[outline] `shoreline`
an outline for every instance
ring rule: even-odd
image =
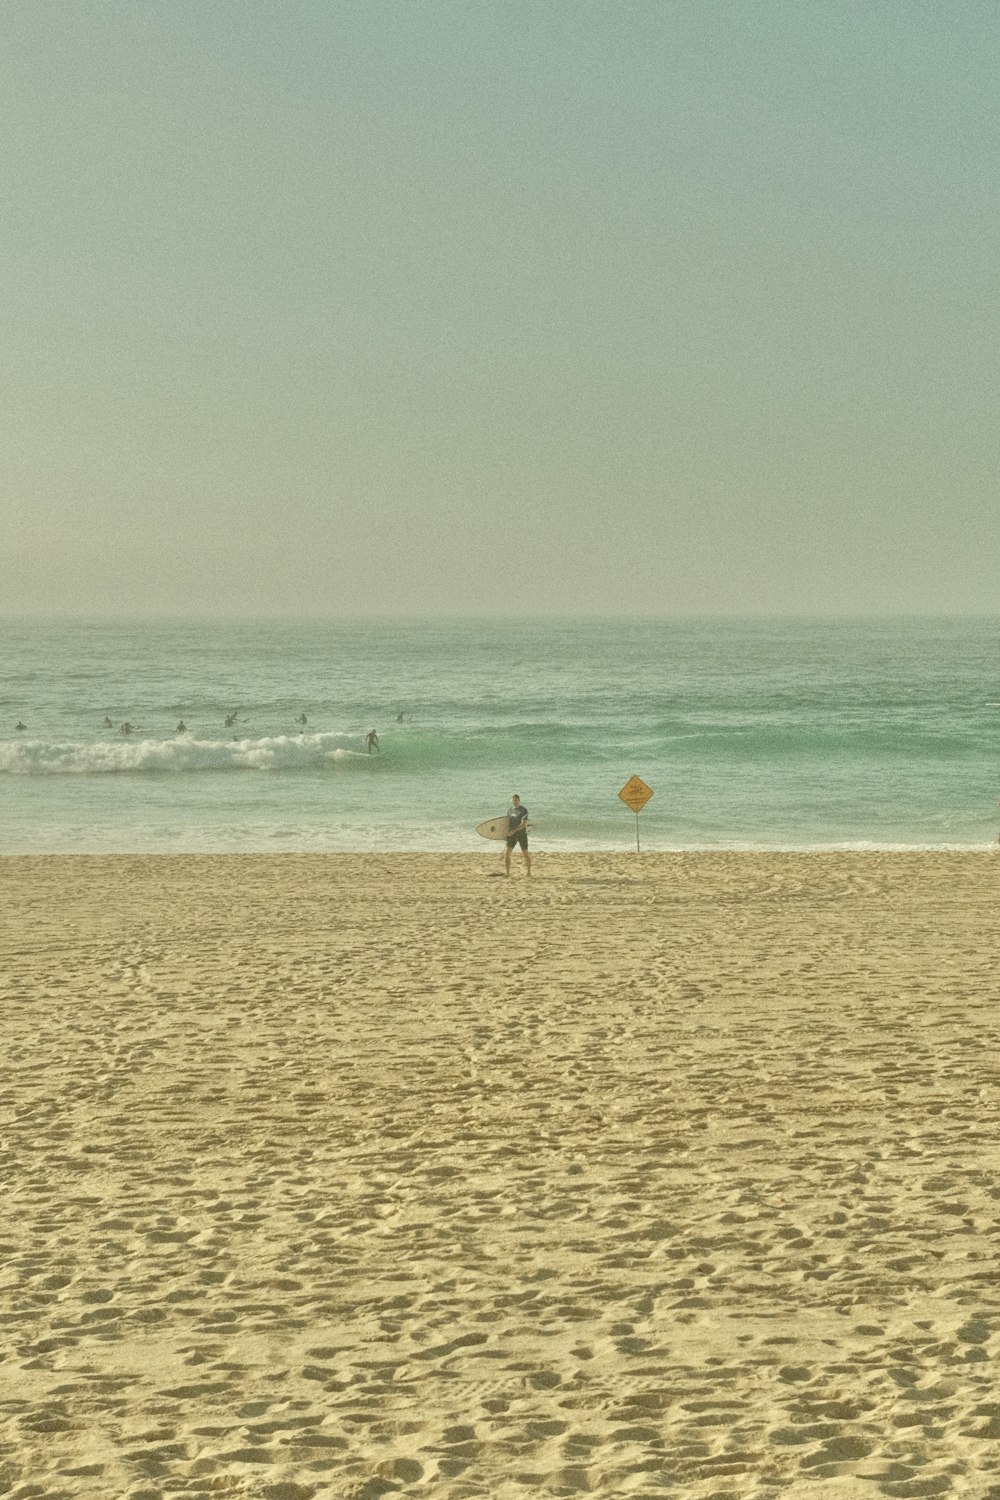
[[[626,841],[571,849],[533,841],[530,851],[546,860],[569,860],[579,858],[641,859],[710,858],[734,856],[766,859],[771,857],[890,856],[982,855],[998,849],[1000,837],[973,843],[884,843],[862,840],[825,844],[753,845],[745,842],[728,845],[697,844],[642,848],[639,854]],[[205,848],[0,850],[0,860],[41,859],[231,859],[349,859],[372,858],[483,859],[504,847],[498,842],[475,849],[464,846],[451,849],[436,847],[293,849],[255,848],[237,849]]]
[[[1000,1145],[995,937],[1000,868],[977,851],[535,853],[532,878],[490,879],[501,845],[472,854],[23,855],[0,859],[0,978],[9,1065],[0,1098],[6,1196],[0,1418],[2,1478],[88,1499],[193,1489],[251,1497],[420,1493],[436,1500],[557,1493],[638,1494],[673,1486],[691,1500],[747,1495],[762,1485],[801,1500],[822,1480],[829,1500],[934,1493],[981,1495],[1000,1482],[992,1362],[1000,1351],[1000,1296],[995,1275]]]

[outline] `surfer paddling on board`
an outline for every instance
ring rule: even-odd
[[[527,877],[531,875],[531,859],[528,849],[528,836],[527,832],[528,810],[521,802],[518,794],[512,794],[511,803],[507,816],[508,831],[504,856],[505,874],[509,876],[513,849],[519,845],[521,849]]]

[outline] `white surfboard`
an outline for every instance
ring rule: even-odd
[[[475,831],[482,837],[492,840],[505,840],[509,835],[510,831],[506,814],[499,817],[487,820],[476,827]],[[531,827],[530,822],[526,822],[520,827]]]

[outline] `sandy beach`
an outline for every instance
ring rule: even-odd
[[[492,848],[482,855],[49,857],[0,859],[0,987],[3,999],[0,1492],[13,1500],[218,1494],[273,1499],[672,1494],[702,1500],[946,1495],[1000,1498],[998,1222],[1000,1218],[997,930],[1000,858],[992,853],[545,855],[503,880]]]

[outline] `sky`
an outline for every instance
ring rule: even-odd
[[[998,234],[1000,11],[988,0],[336,0],[37,0],[5,8],[0,77],[0,317],[0,612],[10,615],[560,615],[994,613],[998,605]]]

